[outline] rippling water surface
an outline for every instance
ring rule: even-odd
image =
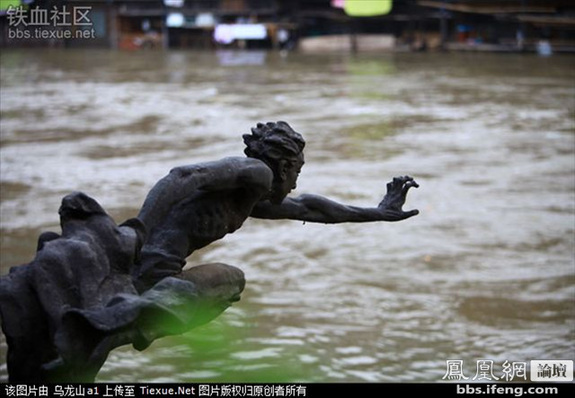
[[[98,381],[338,381],[365,382],[439,381],[445,375],[447,359],[463,359],[465,375],[473,378],[477,359],[493,359],[497,376],[504,361],[528,362],[533,359],[575,359],[575,76],[572,57],[496,54],[400,54],[381,56],[282,56],[272,53],[117,52],[79,51],[4,51],[1,60],[1,274],[33,258],[38,233],[59,228],[57,212],[62,196],[78,189],[96,198],[118,222],[134,216],[151,186],[174,166],[243,154],[242,135],[259,121],[285,120],[306,137],[306,163],[295,193],[316,193],[357,206],[377,205],[391,177],[412,174],[422,187],[409,193],[407,208],[420,208],[420,216],[398,223],[324,225],[287,221],[248,220],[242,229],[190,257],[189,265],[217,261],[242,267],[248,281],[242,300],[211,324],[184,335],[161,339],[142,353],[125,346],[113,351],[99,375]],[[0,378],[7,380],[6,365],[1,363]],[[7,348],[2,336],[2,358]]]

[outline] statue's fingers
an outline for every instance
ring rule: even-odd
[[[402,194],[405,195],[406,195],[410,188],[415,187],[413,188],[417,188],[420,186],[413,180],[406,182],[404,186],[403,185]]]
[[[404,183],[405,183],[404,178],[405,177],[394,177],[392,182],[393,186],[395,189],[400,190]]]
[[[407,175],[406,176],[398,177],[398,183],[402,188],[403,186],[403,185],[412,181],[413,181],[413,178]]]
[[[413,186],[418,186],[418,185],[415,181],[413,177],[407,175],[403,177],[403,182],[406,183],[413,183],[412,187]]]

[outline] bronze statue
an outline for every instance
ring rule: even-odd
[[[285,122],[257,124],[250,134],[244,135],[246,158],[237,157],[175,168],[155,185],[148,195],[137,217],[117,226],[96,201],[83,193],[72,193],[63,199],[60,214],[62,233],[45,232],[40,236],[36,256],[30,264],[12,268],[10,273],[0,279],[0,313],[9,348],[7,362],[11,382],[77,381],[93,381],[111,350],[121,345],[130,344],[142,351],[156,338],[181,333],[212,320],[239,298],[245,284],[243,272],[235,267],[223,264],[210,264],[193,267],[182,272],[187,257],[195,251],[237,230],[248,217],[271,219],[289,219],[323,223],[398,221],[417,215],[418,210],[402,211],[408,190],[419,185],[410,177],[399,177],[387,184],[387,193],[377,207],[365,208],[343,205],[317,195],[302,195],[296,198],[286,197],[294,188],[304,162],[303,150],[306,141]]]

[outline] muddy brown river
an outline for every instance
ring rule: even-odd
[[[33,258],[38,234],[47,230],[59,231],[57,211],[62,197],[71,191],[82,190],[100,202],[119,223],[136,214],[150,188],[174,166],[243,154],[242,135],[258,122],[285,120],[306,137],[306,162],[295,194],[314,193],[357,206],[376,206],[392,176],[413,175],[422,187],[409,193],[406,209],[419,208],[421,215],[399,223],[323,225],[290,221],[248,220],[239,231],[192,255],[187,263],[225,262],[243,268],[248,282],[242,298],[214,322],[186,334],[160,339],[142,353],[128,346],[113,350],[96,380],[123,382],[269,382],[436,382],[446,376],[449,361],[460,360],[465,377],[476,377],[478,361],[491,360],[494,376],[503,377],[505,363],[550,359],[575,359],[575,75],[573,55],[463,54],[311,55],[246,52],[122,52],[90,50],[2,50],[1,65],[1,197],[1,275]],[[7,381],[5,337],[0,338],[0,381]]]

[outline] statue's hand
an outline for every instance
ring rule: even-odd
[[[400,221],[419,214],[419,210],[403,211],[402,207],[405,203],[407,194],[410,188],[419,186],[412,177],[405,176],[403,177],[395,177],[392,181],[387,184],[387,192],[385,196],[378,206],[379,209],[382,213],[383,219],[386,221]]]

